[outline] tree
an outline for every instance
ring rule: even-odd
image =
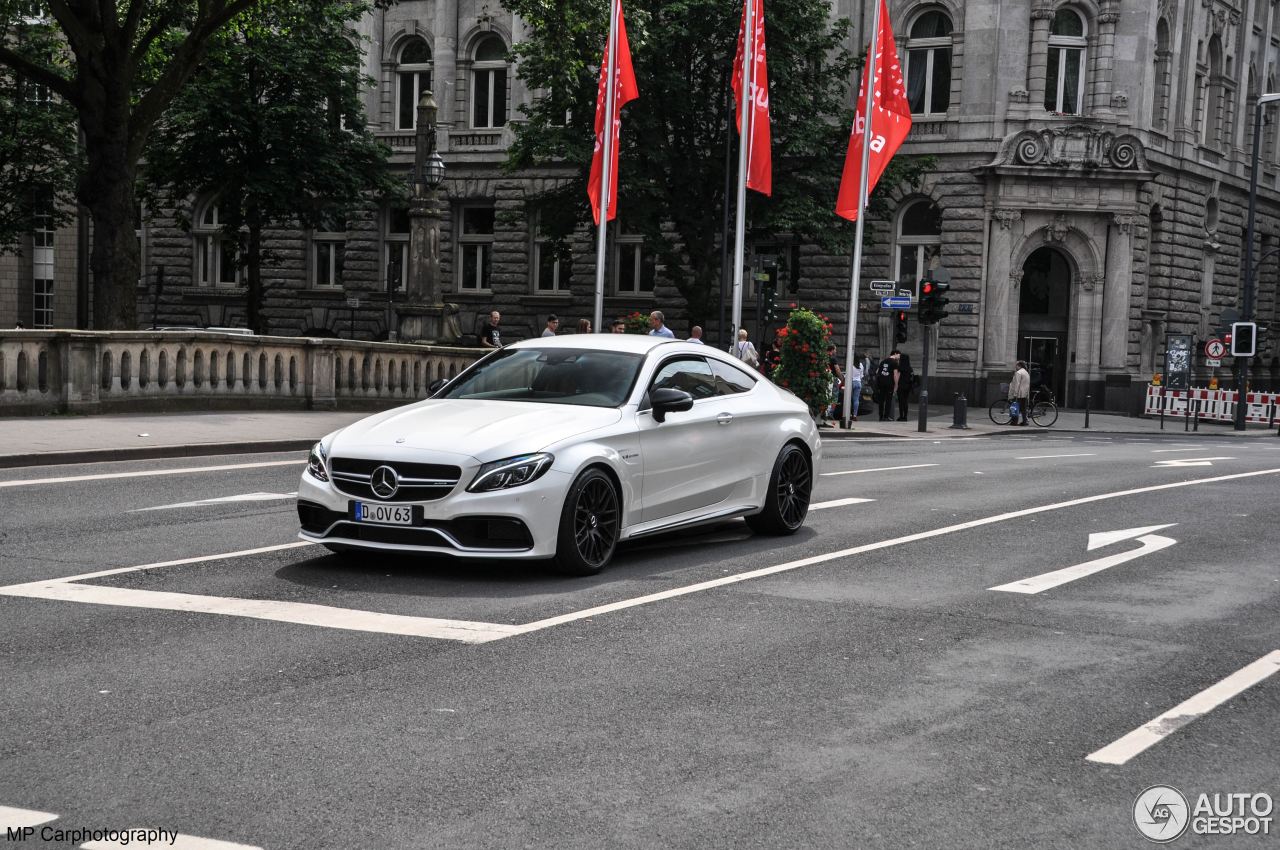
[[[729,82],[742,6],[740,0],[631,0],[626,6],[626,23],[641,98],[626,107],[620,146],[619,217],[656,247],[668,268],[681,269],[672,280],[688,302],[692,321],[704,321],[711,313],[720,274],[721,214],[725,204],[725,146],[738,135],[729,115]],[[748,191],[748,218],[753,233],[787,235],[837,254],[849,251],[854,226],[834,214],[833,208],[853,116],[846,104],[857,60],[844,47],[849,21],[830,22],[827,0],[792,0],[767,7],[766,28],[773,144],[773,195],[769,199]],[[528,21],[528,40],[513,46],[522,76],[533,90],[547,93],[528,107],[507,164],[513,169],[560,164],[573,172],[565,181],[534,199],[543,229],[551,239],[566,239],[575,227],[592,221],[585,188],[593,144],[592,129],[600,59],[607,31],[608,4],[585,0],[506,0],[506,7]],[[880,182],[885,191],[903,182],[916,182],[930,163],[898,157]],[[664,231],[672,226],[676,242]],[[736,159],[729,164],[736,179]]]
[[[222,232],[234,243],[245,235],[241,260],[247,272],[249,327],[261,333],[263,234],[265,227],[296,223],[306,228],[346,230],[333,222],[343,220],[356,204],[374,194],[387,197],[404,191],[385,165],[391,152],[367,130],[360,93],[370,82],[360,74],[362,49],[350,26],[369,10],[367,4],[345,0],[314,0],[308,3],[268,3],[241,14],[213,39],[199,74],[186,86],[152,136],[146,151],[145,179],[150,192],[164,192],[179,199],[210,191],[216,195]]]
[[[0,252],[16,250],[21,236],[29,232],[37,215],[47,216],[51,226],[65,222],[73,209],[73,194],[78,172],[78,154],[74,112],[65,101],[52,95],[47,87],[7,67],[0,67]],[[62,59],[59,43],[47,19],[32,16],[18,19],[10,33],[9,46],[32,63],[51,67]]]
[[[136,290],[140,261],[135,235],[135,183],[139,159],[156,122],[199,65],[210,39],[235,16],[256,4],[257,0],[120,0],[116,3],[87,0],[46,0],[45,4],[72,62],[49,64],[34,61],[11,44],[17,23],[38,4],[28,0],[0,0],[0,64],[51,90],[76,110],[84,142],[85,167],[77,188],[78,199],[88,209],[94,230],[90,265],[93,277],[94,324],[99,329],[130,329],[136,325]]]

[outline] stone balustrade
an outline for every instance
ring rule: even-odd
[[[481,349],[327,339],[261,336],[203,331],[0,331],[0,415],[253,408],[316,409],[384,407],[425,398],[433,381],[454,376],[484,353]]]

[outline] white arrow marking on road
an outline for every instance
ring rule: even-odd
[[[844,498],[825,502],[822,502],[810,505],[809,511],[819,510],[856,504],[871,502],[876,500],[867,498]]]
[[[280,500],[293,498],[297,496],[297,491],[288,493],[271,493],[259,492],[222,497],[139,509],[134,509],[128,512],[137,512],[183,508],[215,504]]]
[[[57,819],[58,815],[39,811],[0,806],[0,828],[9,829],[18,829],[31,827]]]
[[[1036,594],[1174,545],[1176,540],[1149,532],[1170,527],[1173,523],[1111,532],[1095,533],[1090,535],[1088,550],[1111,544],[1136,537],[1142,545],[1137,549],[1109,556],[1018,581],[990,588],[990,590],[1026,594]]]
[[[1201,466],[1211,466],[1213,461],[1233,460],[1233,457],[1213,457],[1209,458],[1193,458],[1161,460],[1152,465],[1155,468],[1171,468]]]

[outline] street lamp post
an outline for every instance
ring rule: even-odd
[[[1258,98],[1255,108],[1245,251],[1243,290],[1241,309],[1243,321],[1254,321],[1254,284],[1253,247],[1255,236],[1257,181],[1263,111],[1264,105],[1280,101],[1280,93],[1266,93]],[[1248,376],[1249,358],[1241,358],[1237,382],[1237,401],[1235,409],[1234,430],[1244,432],[1247,409],[1246,392]]]
[[[433,342],[446,338],[451,343],[457,335],[447,333],[450,306],[443,303],[441,295],[440,266],[440,226],[441,210],[438,199],[438,191],[445,178],[445,165],[436,148],[436,137],[438,108],[431,91],[425,91],[418,102],[414,169],[411,177],[409,266],[405,302],[397,308],[400,336],[407,341]]]

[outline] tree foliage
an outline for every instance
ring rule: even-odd
[[[372,82],[361,75],[362,47],[350,29],[370,7],[350,0],[304,2],[272,2],[243,13],[213,39],[198,73],[177,98],[147,145],[145,176],[149,192],[163,192],[178,200],[184,210],[186,198],[212,193],[217,202],[222,230],[233,241],[245,234],[242,262],[247,271],[249,325],[261,332],[263,229],[294,224],[313,229],[346,230],[342,222],[357,204],[373,195],[387,196],[403,191],[385,166],[390,152],[367,131],[360,92]]]
[[[688,302],[695,322],[709,316],[720,273],[720,239],[725,197],[725,152],[738,135],[729,113],[732,101],[729,85],[742,0],[634,0],[625,5],[626,22],[640,97],[622,112],[618,215],[629,231],[643,234],[673,271],[673,281]],[[857,60],[844,47],[849,21],[831,21],[826,0],[792,0],[767,7],[765,16],[773,145],[773,195],[769,199],[748,191],[748,219],[752,234],[768,239],[788,236],[835,253],[847,251],[853,239],[853,225],[834,215],[833,208],[853,115],[847,104]],[[535,199],[545,233],[563,239],[577,226],[592,221],[585,189],[593,145],[593,124],[599,64],[607,32],[608,5],[590,0],[505,0],[505,6],[528,21],[528,40],[514,46],[522,78],[545,96],[528,107],[507,164],[512,168],[561,164],[573,172],[564,182]],[[924,165],[898,158],[882,180],[883,187],[917,179]],[[735,155],[728,166],[736,180]],[[670,239],[664,228],[673,227],[676,240]]]

